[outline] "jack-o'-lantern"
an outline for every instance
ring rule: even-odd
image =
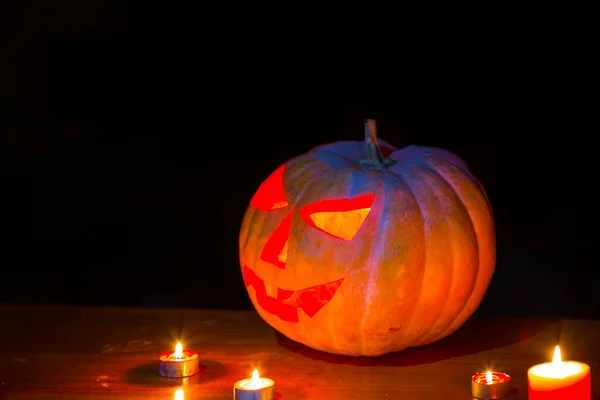
[[[434,342],[456,331],[479,306],[493,274],[495,263],[495,233],[491,206],[482,186],[459,157],[443,149],[414,146],[397,149],[377,138],[374,120],[365,120],[365,141],[344,141],[320,146],[281,165],[262,184],[252,199],[243,220],[239,241],[243,278],[252,302],[260,316],[270,325],[289,338],[315,349],[336,354],[374,356]]]

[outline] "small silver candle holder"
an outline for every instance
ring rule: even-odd
[[[164,377],[173,378],[182,378],[191,376],[199,372],[199,360],[198,353],[188,350],[183,350],[178,358],[174,351],[171,351],[160,354],[159,359],[159,374]]]
[[[510,382],[511,378],[509,375],[501,372],[488,372],[484,373],[477,373],[471,377],[471,390],[473,398],[481,400],[496,400],[505,398],[510,394],[511,388]]]
[[[234,384],[233,394],[234,400],[274,400],[275,396],[275,385],[273,380],[267,378],[259,377],[257,370],[254,370],[252,378],[249,378],[238,381]]]

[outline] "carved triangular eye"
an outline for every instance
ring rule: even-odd
[[[262,183],[250,202],[250,206],[263,210],[268,211],[283,208],[289,205],[285,195],[283,185],[283,176],[285,169],[285,163],[277,169]]]
[[[345,240],[350,240],[354,237],[369,215],[374,198],[374,194],[368,194],[349,199],[333,199],[323,200],[316,203],[305,206],[299,211],[306,223],[334,237]]]

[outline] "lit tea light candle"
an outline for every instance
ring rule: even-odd
[[[181,389],[177,389],[174,394],[174,400],[184,400],[184,391]]]
[[[175,378],[179,378],[191,376],[198,372],[199,360],[198,355],[196,352],[188,350],[183,350],[183,345],[179,342],[175,345],[175,350],[160,354],[159,359],[159,374],[164,377]]]
[[[511,377],[506,373],[488,371],[484,373],[477,373],[472,376],[471,382],[472,396],[477,399],[486,400],[492,400],[504,398],[510,394],[511,385],[510,384]]]
[[[252,372],[252,377],[248,379],[244,379],[239,381],[234,384],[234,400],[273,400],[275,391],[274,388],[274,381],[267,378],[260,377],[257,368]]]
[[[561,351],[558,345],[555,348],[552,362],[535,365],[528,370],[528,382],[529,400],[591,400],[591,392],[590,369],[589,365],[580,362],[570,361],[562,361]]]

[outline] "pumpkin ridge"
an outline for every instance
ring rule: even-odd
[[[357,162],[351,158],[334,151],[332,151],[328,149],[317,149],[319,150],[315,150],[313,154],[317,155],[325,153],[325,154],[329,154],[338,158],[344,161],[348,162],[349,166],[353,165]]]
[[[493,217],[493,210],[491,206],[491,202],[489,198],[485,189],[479,180],[468,170],[466,170],[459,165],[451,161],[445,160],[450,164],[465,173],[465,174],[471,181],[475,185],[479,188],[485,200],[486,200],[487,210]]]
[[[318,158],[319,154],[334,156],[348,163],[348,166],[355,166],[357,162],[362,156],[361,152],[364,147],[364,141],[351,141],[341,141],[320,145],[310,150],[307,154]],[[350,146],[352,152],[357,154],[349,155],[344,152],[344,145]]]
[[[479,238],[477,234],[471,214],[467,208],[462,198],[458,193],[453,184],[439,171],[426,160],[425,159],[423,165],[440,177],[451,190],[458,201],[462,209],[465,213],[470,224],[470,229],[475,239],[475,248],[477,263],[477,271],[472,286],[469,291],[469,295],[466,300],[454,315],[454,316],[450,321],[449,325],[441,329],[441,333],[434,336],[437,337],[444,334],[452,323],[461,313],[464,308],[468,303],[476,286],[480,271]],[[439,318],[439,315],[434,322],[434,325]],[[436,156],[429,156],[431,157],[437,160]],[[461,172],[465,171],[461,168],[459,168]],[[454,274],[454,268],[452,268],[452,274]],[[446,159],[441,160],[445,163]],[[443,315],[444,307],[441,314]]]
[[[295,211],[298,206],[298,204],[307,190],[311,187],[313,183],[323,177],[329,170],[320,175],[316,174],[307,178],[303,186],[300,191],[293,196],[293,200],[289,202],[292,209]],[[287,258],[286,262],[292,264],[295,262],[294,258],[295,254],[295,250],[290,242],[288,244],[288,249]],[[303,336],[300,332],[296,324],[287,324],[290,325],[294,325],[289,329],[293,329],[298,336]],[[292,217],[291,226],[290,228],[293,232],[294,226],[294,218]],[[297,165],[292,165],[287,170],[288,172],[292,170]],[[301,168],[304,170],[308,168],[304,164]],[[286,180],[284,174],[284,191],[285,189],[285,184]],[[314,168],[311,164],[309,168]],[[298,160],[302,159],[298,156]],[[299,213],[294,213],[295,216]]]
[[[262,219],[258,218],[259,214],[256,209],[249,207],[246,212],[249,213],[249,218],[250,220],[248,225],[249,227],[257,224],[260,229],[262,229],[262,226],[266,220],[267,216],[265,214]],[[249,248],[254,248],[258,242],[258,236],[254,236],[247,233],[246,238],[243,249],[244,257],[244,263],[246,263],[248,257],[247,250]],[[257,239],[256,240],[255,246],[250,246],[250,244],[253,239]],[[251,261],[256,262],[256,258]]]
[[[458,169],[465,174],[474,185],[478,187],[483,195],[484,199],[486,200],[487,210],[493,217],[493,210],[489,198],[485,189],[482,184],[470,170],[465,162],[458,163],[449,158],[444,157],[444,153],[453,155],[452,159],[458,157],[446,150],[437,148],[433,148],[437,154],[430,156],[437,160],[440,159],[444,161]],[[457,161],[461,161],[460,159]]]
[[[394,179],[409,188],[404,179],[400,175],[387,170],[380,170],[382,174],[383,188],[381,192],[378,196],[381,203],[381,212],[378,225],[381,233],[371,243],[370,257],[369,260],[373,265],[378,266],[380,259],[373,263],[373,249],[380,243],[386,243],[385,237],[387,233],[387,223],[392,223],[389,218],[385,218],[387,214],[391,211],[385,207],[386,201],[390,198],[386,198],[387,188],[395,186],[388,179]],[[367,354],[370,352],[365,352],[365,340],[369,340],[365,336],[365,325],[371,313],[370,312],[371,305],[368,300],[371,296],[372,290],[374,286],[373,281],[376,277],[375,273],[379,272],[379,268],[370,268],[370,272],[367,281],[367,289],[365,295],[365,306],[359,330],[360,334],[360,350],[362,354]],[[415,300],[414,305],[409,314],[405,316],[405,320],[411,318],[416,308],[417,302]],[[421,220],[423,219],[420,206],[415,197],[415,201]],[[384,252],[377,256],[380,258],[384,256]],[[420,287],[417,296],[417,300],[421,292]],[[388,221],[384,226],[382,221]],[[413,193],[409,190],[410,194],[414,197]],[[422,279],[420,283],[422,286]],[[402,333],[405,334],[406,330]]]
[[[328,330],[330,338],[332,345],[336,352],[340,353],[340,347],[337,333],[335,327],[334,323],[334,319],[330,315],[331,313],[329,309],[327,311],[327,322]],[[352,180],[352,185],[349,191],[352,195],[355,183],[354,172],[352,171],[348,171],[348,175],[345,180],[347,184],[348,180]],[[372,208],[372,201],[371,206]],[[374,202],[374,197],[373,200]]]
[[[420,343],[426,338],[432,335],[431,330],[439,320],[444,314],[445,306],[447,303],[447,298],[445,304],[440,308],[438,313],[435,318],[430,323],[429,329],[423,331],[420,335],[415,337],[413,341]],[[460,199],[456,194],[454,190],[438,172],[432,169],[424,163],[415,163],[420,166],[440,177],[445,184],[450,187],[451,191],[454,195],[460,204],[462,205],[462,201]],[[450,275],[447,280],[448,294],[449,298],[452,287],[453,279],[455,272],[454,270],[455,264],[453,261],[450,270]],[[449,253],[453,250],[449,249],[447,250]],[[467,215],[469,220],[471,218]],[[450,259],[454,259],[451,256]],[[445,327],[441,331],[447,328]]]
[[[364,327],[369,314],[373,287],[373,280],[375,273],[372,267],[375,263],[372,262],[374,245],[378,238],[374,238],[371,242],[369,250],[369,272],[366,284],[366,288],[364,296],[364,304],[363,315],[359,327],[359,344],[361,353],[365,354],[365,331]],[[384,187],[380,195],[378,201],[385,201],[385,178],[383,182]],[[383,208],[381,214],[379,217],[379,223],[383,215]],[[353,186],[350,191],[352,194],[354,187],[355,181],[353,181]],[[374,203],[374,196],[372,201]]]
[[[257,222],[258,227],[257,231],[261,233],[269,216],[269,212],[264,211],[260,212],[256,208],[253,212],[261,217]],[[256,235],[256,240],[255,244],[251,248],[255,250],[253,250],[252,265],[257,266],[259,261],[262,251],[256,250],[260,241],[261,235]]]
[[[247,226],[248,231],[245,236],[244,244],[242,248],[243,252],[245,253],[248,246],[250,240],[249,227],[254,225],[254,219],[257,214],[257,210],[252,207],[248,207],[242,224],[242,228],[244,227],[244,223],[248,217],[249,220]],[[245,255],[244,253],[244,258],[246,258]]]
[[[428,240],[427,227],[423,210],[423,206],[414,192],[409,180],[402,176],[401,171],[393,170],[395,171],[390,171],[392,175],[399,179],[403,183],[404,183],[409,190],[407,192],[414,198],[421,221],[423,229],[422,232],[424,240],[423,241],[423,255],[424,253],[423,263],[420,267],[423,271],[417,292],[417,296],[414,302],[415,304],[411,313],[406,319],[406,331],[408,331],[415,314],[415,310],[419,304],[420,299],[424,291],[423,286],[425,280],[426,268],[428,261],[428,245],[427,247]],[[411,338],[411,342],[416,343],[419,336]]]
[[[478,270],[474,284],[469,296],[466,300],[461,308],[460,312],[456,315],[455,319],[462,313],[470,302],[478,285],[481,275],[481,246],[480,239],[475,226],[472,215],[462,198],[451,183],[449,179],[444,178],[447,183],[452,187],[463,204],[471,222],[474,234],[478,259]],[[478,180],[470,174],[466,174],[469,179],[477,186],[486,204],[486,211],[490,216],[490,220],[493,228],[494,221],[491,209],[491,203],[489,203],[489,199]],[[452,322],[442,333],[443,337],[453,332],[448,332],[452,326]],[[451,162],[447,162],[460,171],[464,173],[464,169]],[[439,160],[439,157],[432,157],[433,160],[438,161],[438,162],[446,159]],[[474,308],[477,308],[483,297],[482,297]],[[437,172],[443,177],[443,173]],[[437,171],[433,166],[432,167],[428,161],[428,164]],[[486,285],[486,288],[489,284],[489,280]],[[482,293],[485,294],[485,289]],[[462,325],[461,323],[458,327]]]

